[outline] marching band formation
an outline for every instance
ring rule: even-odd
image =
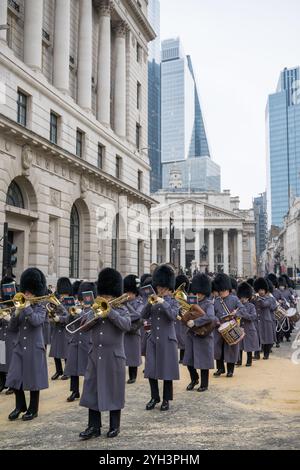
[[[198,273],[190,280],[184,275],[176,276],[173,266],[166,264],[156,267],[152,275],[144,274],[140,279],[134,275],[128,275],[123,279],[119,271],[109,268],[100,271],[97,282],[76,281],[72,284],[68,278],[58,279],[55,293],[48,290],[44,274],[38,268],[29,268],[23,272],[18,289],[12,278],[3,278],[1,284],[0,325],[0,392],[15,396],[15,407],[7,419],[14,421],[22,414],[22,421],[30,421],[38,416],[40,391],[49,387],[46,345],[50,344],[49,356],[54,359],[56,371],[51,380],[69,380],[71,394],[66,398],[69,403],[80,398],[80,405],[88,409],[88,426],[79,436],[84,440],[101,435],[101,412],[110,411],[110,425],[106,437],[113,438],[120,433],[121,411],[125,405],[126,365],[128,369],[128,384],[134,384],[144,355],[144,376],[149,382],[150,399],[145,408],[152,411],[159,402],[161,412],[169,411],[169,404],[173,399],[173,381],[180,379],[179,362],[188,368],[191,381],[187,386],[187,391],[206,392],[209,386],[209,371],[215,368],[214,377],[233,377],[235,367],[243,365],[243,351],[247,358],[246,367],[252,367],[252,360],[268,359],[273,346],[279,347],[282,340],[290,341],[291,332],[300,318],[296,305],[297,296],[292,280],[286,275],[269,274],[267,278],[236,280],[223,273],[214,276]],[[25,391],[30,391],[30,402],[26,402]],[[82,391],[79,386],[79,377],[84,377]],[[160,392],[160,381],[164,382]]]

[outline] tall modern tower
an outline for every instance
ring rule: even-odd
[[[148,9],[148,18],[157,36],[155,40],[150,43],[149,47],[148,70],[148,149],[151,168],[151,174],[150,178],[151,192],[156,192],[162,187],[161,146],[161,60],[160,37],[160,0],[149,0]]]
[[[267,199],[266,192],[253,199],[253,207],[256,225],[256,255],[258,261],[260,256],[266,248],[267,244],[268,234],[268,227],[267,204]]]
[[[281,73],[276,93],[270,95],[268,99],[266,115],[267,137],[268,200],[269,225],[283,226],[283,218],[288,211],[293,198],[300,195],[300,67],[289,69],[284,69]]]
[[[163,189],[169,189],[173,171],[180,171],[182,180],[182,189],[205,191],[209,190],[220,191],[220,167],[211,160],[198,91],[194,74],[191,57],[185,55],[179,37],[162,41],[161,87],[162,141],[162,152],[161,156],[162,166]]]

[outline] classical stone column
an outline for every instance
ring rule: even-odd
[[[92,103],[92,85],[91,81],[92,77],[92,0],[79,0],[80,10],[79,32],[78,53],[78,68],[77,72],[78,82],[78,95],[77,100],[80,107],[87,111],[91,111]]]
[[[26,0],[25,5],[24,28],[24,62],[34,70],[39,71],[42,69],[42,36],[43,14],[43,1],[30,0]]]
[[[170,234],[168,233],[166,233],[165,240],[165,263],[167,263],[171,261],[170,258]]]
[[[151,263],[157,263],[157,232],[156,230],[152,230],[151,233],[151,243],[152,251],[151,249],[152,255],[151,257],[152,259]]]
[[[243,234],[242,230],[238,230],[237,237],[237,273],[238,277],[242,277],[243,275]]]
[[[0,25],[3,26],[7,25],[7,9],[8,5],[7,4],[7,0],[1,0],[0,5]],[[4,30],[0,30],[0,41],[6,43],[7,39],[7,31],[5,28]]]
[[[209,268],[209,272],[213,272],[215,271],[214,258],[214,231],[213,229],[209,229]]]
[[[69,75],[70,39],[70,0],[56,0],[55,9],[55,30],[54,39],[53,62],[53,82],[54,86],[65,93],[69,93]]]
[[[98,77],[97,81],[98,85],[97,98],[97,119],[105,125],[110,126],[110,109],[111,87],[111,11],[110,4],[106,2],[103,2],[100,7],[99,11],[100,15],[99,24],[99,38],[98,61]]]
[[[126,137],[126,25],[122,21],[118,26],[116,30],[115,53],[115,58],[116,64],[114,82],[114,129],[117,134],[121,137]]]
[[[223,231],[223,251],[224,267],[223,269],[225,274],[229,274],[229,258],[228,239],[228,231],[229,230],[225,229]]]
[[[200,268],[200,247],[200,238],[201,234],[200,230],[197,230],[195,236],[195,260],[198,268]]]
[[[185,231],[183,230],[181,234],[180,247],[180,264],[183,269],[185,269],[186,265],[186,250],[185,241],[186,243],[185,236]]]

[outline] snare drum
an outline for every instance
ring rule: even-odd
[[[295,324],[300,320],[300,314],[298,313],[296,308],[289,308],[287,312],[287,316],[289,320],[289,321]]]
[[[285,310],[280,306],[279,305],[275,311],[275,318],[279,323],[283,322],[286,318],[287,315]]]
[[[241,328],[235,320],[231,320],[231,321],[223,323],[218,330],[221,335],[228,345],[232,346],[237,344],[241,341],[242,341],[245,336],[245,332],[243,328]]]

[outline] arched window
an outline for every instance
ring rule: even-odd
[[[79,257],[80,235],[80,222],[79,215],[77,209],[74,204],[71,211],[70,224],[70,257],[69,270],[71,278],[79,278]]]
[[[16,207],[21,208],[25,208],[23,196],[21,191],[18,185],[15,181],[12,181],[8,189],[6,201],[6,204]]]

